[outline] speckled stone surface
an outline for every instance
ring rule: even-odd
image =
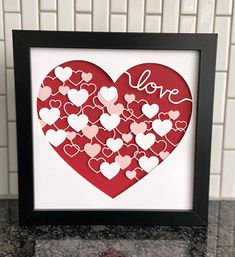
[[[18,227],[18,204],[16,200],[0,200],[0,257],[26,257],[30,256],[45,257],[59,257],[63,256],[68,257],[135,257],[174,257],[199,256],[222,257],[235,257],[235,202],[229,201],[215,202],[217,201],[210,202],[209,213],[209,223],[208,228],[194,227],[170,227],[148,226],[44,226],[22,227]]]

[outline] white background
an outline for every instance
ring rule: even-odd
[[[194,51],[178,51],[114,50],[68,49],[31,48],[31,65],[33,104],[33,131],[34,153],[34,174],[35,196],[35,208],[40,209],[151,209],[192,209],[193,178],[194,166],[195,117],[197,89],[198,52]],[[143,179],[117,197],[112,199],[87,181],[71,168],[53,149],[47,141],[39,125],[36,108],[36,97],[41,83],[48,72],[58,65],[64,62],[77,59],[78,60],[86,60],[94,63],[102,68],[115,80],[126,70],[135,65],[147,62],[160,63],[169,66],[183,76],[190,88],[193,98],[193,111],[191,121],[186,133],[179,145],[167,159]]]

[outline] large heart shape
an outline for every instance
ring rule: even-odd
[[[138,182],[147,175],[169,156],[182,139],[188,127],[191,116],[192,106],[192,98],[189,88],[182,76],[169,67],[159,64],[148,63],[136,65],[123,73],[115,83],[106,72],[96,65],[85,61],[71,61],[62,64],[49,72],[40,86],[37,101],[38,118],[46,139],[62,159],[89,182],[106,194],[113,198],[117,196]],[[49,77],[51,83],[46,83]]]

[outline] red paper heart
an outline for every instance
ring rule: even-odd
[[[192,104],[192,97],[188,86],[182,77],[175,70],[160,64],[145,63],[135,66],[123,73],[115,83],[100,67],[89,62],[83,61],[72,61],[61,64],[55,75],[54,69],[48,73],[39,89],[45,86],[51,88],[52,94],[42,98],[42,89],[37,100],[37,107],[39,120],[47,140],[62,159],[89,182],[106,194],[114,198],[143,178],[153,169],[162,162],[168,160],[167,156],[174,150],[183,137],[188,127],[191,116]],[[133,122],[146,124],[146,130],[135,128],[131,130],[130,126]],[[98,132],[94,137],[92,129],[86,129],[94,123],[99,127]],[[124,109],[122,113],[114,109],[108,109],[109,104],[118,107],[122,105]],[[61,86],[69,87],[68,92],[61,91]],[[124,141],[129,133],[129,139]]]

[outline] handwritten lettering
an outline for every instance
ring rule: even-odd
[[[158,85],[154,82],[150,81],[148,83],[148,80],[151,74],[151,71],[149,70],[145,70],[140,76],[138,80],[136,85],[133,85],[132,82],[131,74],[128,72],[127,71],[125,72],[128,76],[129,85],[133,88],[140,90],[138,91],[143,91],[144,89],[147,93],[151,94],[156,93],[154,92],[159,91],[159,97],[160,99],[166,95],[168,94],[168,99],[171,103],[176,104],[180,104],[181,102],[188,101],[193,101],[189,98],[184,98],[178,101],[174,101],[172,98],[177,95],[179,94],[179,90],[175,88],[174,88],[171,90],[168,89],[164,90],[163,86]]]

